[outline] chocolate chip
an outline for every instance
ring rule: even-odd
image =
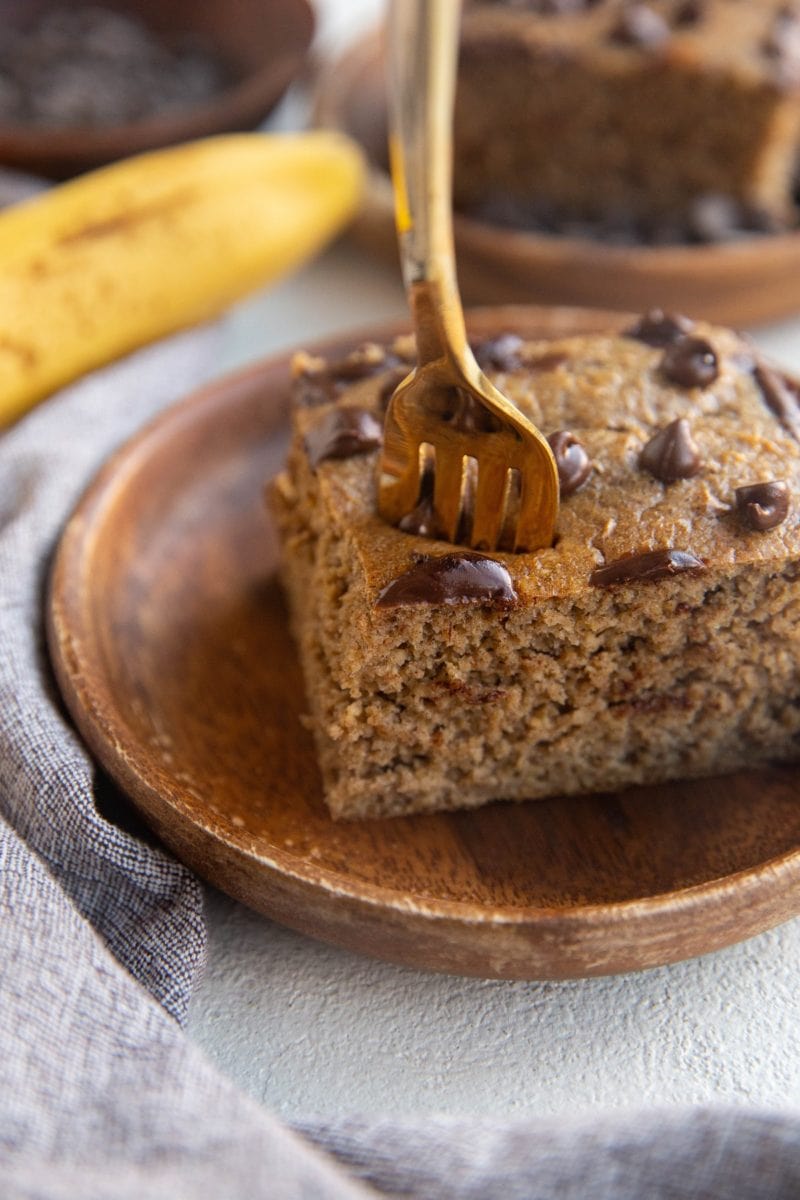
[[[329,403],[335,399],[336,389],[333,381],[326,370],[320,370],[312,373],[302,374],[294,380],[292,388],[292,395],[294,403],[299,407],[313,408]]]
[[[562,430],[549,435],[548,440],[554,455],[558,472],[561,496],[566,496],[575,492],[586,482],[592,473],[593,467],[591,460],[583,445],[571,432]]]
[[[692,438],[689,423],[685,418],[679,418],[660,430],[646,443],[639,457],[639,465],[659,480],[667,483],[694,476],[702,469],[703,463],[697,447]]]
[[[639,47],[645,49],[657,49],[670,39],[670,29],[666,20],[646,4],[635,3],[623,11],[610,33],[610,40],[618,44]]]
[[[329,410],[305,436],[306,451],[312,468],[327,459],[344,459],[370,452],[381,445],[383,432],[381,423],[371,411],[351,406]]]
[[[608,563],[592,572],[589,581],[591,585],[603,587],[630,581],[641,582],[654,582],[686,572],[695,572],[704,570],[704,563],[690,552],[670,549],[629,554]]]
[[[705,6],[701,0],[683,0],[677,4],[672,20],[673,27],[678,28],[682,28],[698,24],[705,14]]]
[[[522,338],[512,333],[506,333],[495,338],[486,340],[477,344],[474,349],[475,357],[479,365],[483,370],[490,369],[506,372],[517,370],[521,365],[520,351],[524,343]]]
[[[710,343],[701,338],[686,336],[666,348],[660,366],[663,375],[670,381],[686,388],[709,386],[717,377],[719,372],[717,355]]]
[[[655,348],[665,348],[680,340],[694,329],[694,323],[688,318],[678,314],[668,314],[656,308],[650,310],[638,319],[635,324],[623,332],[623,336],[635,339]]]
[[[420,484],[418,503],[414,509],[399,520],[398,527],[401,531],[418,536],[431,538],[439,536],[439,530],[436,523],[434,504],[434,487],[435,479],[432,465],[427,465],[424,469]]]
[[[402,518],[398,524],[398,528],[403,532],[422,537],[432,538],[438,536],[433,503],[431,498],[422,498],[413,510]]]
[[[517,598],[509,572],[502,563],[471,551],[435,556],[419,556],[406,572],[386,585],[378,596],[377,606],[388,607],[420,604],[441,605],[479,604],[507,608],[515,605]]]
[[[736,514],[743,525],[748,529],[755,531],[765,531],[775,527],[784,521],[789,512],[790,492],[784,480],[763,482],[741,487],[735,489]]]
[[[755,367],[754,378],[762,393],[765,403],[785,428],[796,440],[800,441],[800,409],[796,392],[791,387],[789,381],[764,363],[758,363]]]

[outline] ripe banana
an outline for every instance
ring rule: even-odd
[[[245,134],[216,137],[128,159],[74,180],[0,214],[0,428],[64,383],[147,342],[213,316],[240,297],[292,269],[319,250],[354,215],[363,182],[363,159],[352,142],[332,132],[289,135]]]

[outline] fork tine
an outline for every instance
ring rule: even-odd
[[[520,505],[514,544],[515,552],[532,551],[548,547],[551,543],[550,539],[546,534],[550,524],[545,518],[547,513],[556,511],[558,501],[557,480],[550,471],[544,469],[547,464],[537,461],[541,455],[531,456],[531,462],[521,471],[521,488]]]
[[[508,480],[508,466],[503,462],[492,459],[478,461],[478,477],[470,540],[470,545],[477,549],[493,549],[497,546],[502,528],[505,510]]]
[[[434,470],[434,508],[437,527],[446,540],[455,542],[458,530],[462,506],[462,497],[464,474],[464,456],[457,451],[437,445]]]
[[[404,456],[402,474],[393,476],[385,471],[385,464],[378,491],[378,505],[380,516],[389,523],[395,525],[414,509],[419,499],[421,483],[421,446],[408,446]]]

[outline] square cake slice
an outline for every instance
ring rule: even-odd
[[[376,476],[384,406],[414,352],[405,342],[386,349],[371,344],[339,364],[297,357],[293,439],[286,468],[270,489],[282,542],[283,572],[328,806],[336,818],[375,817],[477,807],[489,801],[605,791],[636,784],[707,775],[798,756],[800,748],[800,411],[792,384],[758,359],[750,345],[728,331],[652,312],[622,334],[574,336],[544,343],[503,336],[477,348],[484,367],[506,394],[550,437],[559,467],[562,497],[556,545],[533,554],[475,553],[436,539],[436,514],[427,498],[395,529],[376,513]]]
[[[557,227],[588,221],[607,228],[609,234],[629,229],[664,238],[689,235],[712,239],[741,228],[778,227],[795,221],[794,194],[800,132],[800,5],[774,0],[523,0],[514,3],[474,0],[465,13],[455,121],[455,194],[457,206],[501,219]]]

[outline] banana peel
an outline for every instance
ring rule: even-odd
[[[315,254],[349,222],[358,207],[364,176],[362,156],[352,141],[331,131],[291,135],[249,134],[224,135],[130,158],[77,179],[0,214],[0,428],[53,391],[85,373],[151,341],[214,316],[245,295],[294,269]]]

